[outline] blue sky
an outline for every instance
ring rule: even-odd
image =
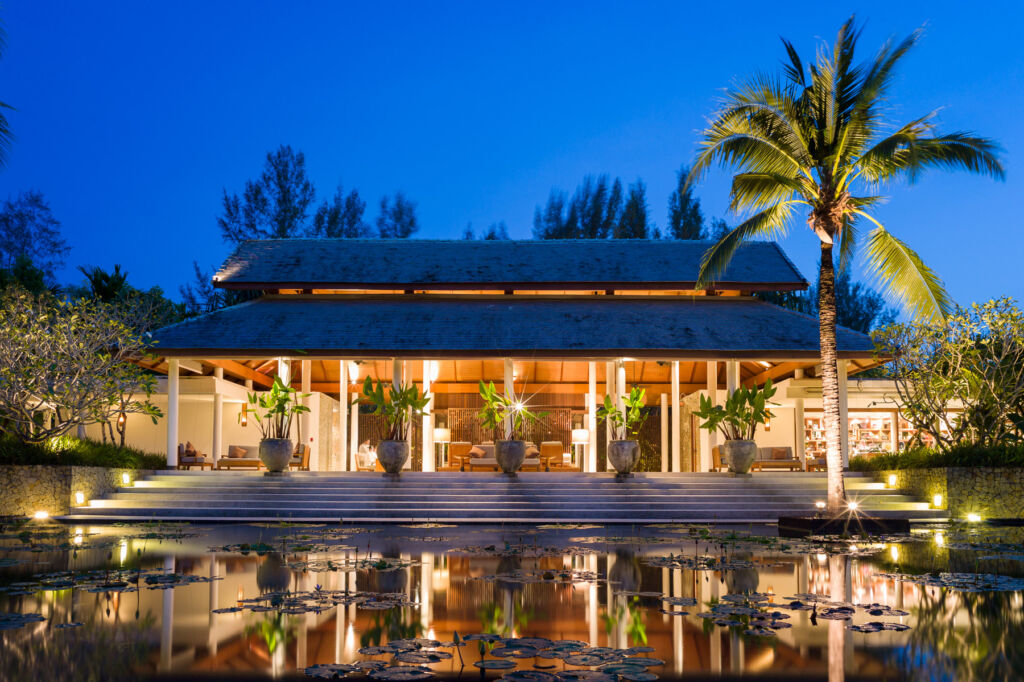
[[[816,3],[774,4],[736,2],[719,11],[719,3],[645,2],[425,2],[415,3],[267,2],[93,3],[11,0],[0,10],[9,45],[0,65],[0,99],[18,109],[8,115],[16,138],[8,167],[0,172],[0,198],[32,187],[46,194],[73,249],[63,281],[79,281],[73,266],[122,264],[135,286],[161,285],[171,293],[191,277],[191,261],[214,266],[228,254],[216,225],[223,190],[236,191],[259,172],[265,152],[285,142],[303,151],[320,197],[330,194],[339,182],[363,193],[372,220],[379,196],[400,189],[418,203],[422,237],[457,237],[469,221],[478,229],[505,219],[514,238],[529,238],[534,209],[555,185],[569,191],[589,172],[645,180],[654,221],[663,226],[677,168],[693,156],[698,132],[722,87],[756,69],[775,69],[782,56],[779,35],[791,39],[806,59],[852,12],[868,24],[860,47],[865,58],[888,36],[900,37],[925,24],[925,39],[906,61],[891,101],[900,122],[941,107],[944,130],[970,129],[997,139],[1005,149],[1007,181],[938,172],[911,186],[892,187],[893,200],[878,212],[889,228],[917,248],[961,303],[1002,295],[1024,299],[1023,246],[1016,206],[1024,192],[1016,161],[1023,150],[1024,66],[1017,43],[1024,18],[1022,3]],[[816,243],[799,223],[783,246],[810,279],[817,259]],[[707,215],[727,218],[727,175],[714,172],[698,189]]]

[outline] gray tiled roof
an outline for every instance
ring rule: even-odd
[[[263,288],[349,288],[374,287],[413,288],[440,285],[501,289],[510,284],[555,288],[581,284],[584,289],[621,288],[648,288],[666,284],[688,289],[697,278],[701,258],[712,241],[674,240],[579,240],[525,241],[289,239],[249,241],[240,244],[215,275],[215,284],[228,288],[242,288],[254,284],[273,285]],[[774,242],[752,242],[740,248],[719,283],[745,283],[761,288],[787,289],[806,288],[806,281]]]
[[[380,296],[269,296],[201,316],[157,331],[155,353],[168,356],[223,357],[260,357],[306,353],[323,357],[385,357],[404,354],[419,357],[467,356],[610,357],[814,358],[819,354],[818,320],[746,297],[602,297],[558,298],[515,296],[501,297]],[[872,344],[868,336],[841,327],[838,334],[839,353],[848,358],[871,358]]]

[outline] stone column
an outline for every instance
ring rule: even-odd
[[[589,441],[585,460],[586,464],[584,471],[597,472],[597,394],[596,387],[597,363],[591,360],[588,364],[588,394],[587,417],[587,426],[589,433]]]
[[[837,361],[838,369],[839,396],[840,428],[841,447],[843,466],[845,468],[849,466],[850,449],[849,432],[848,387],[848,374],[847,361],[841,359]]]
[[[671,470],[677,472],[682,471],[681,458],[681,417],[680,394],[680,361],[672,361],[671,368],[671,428]]]
[[[349,389],[348,362],[342,359],[339,363],[339,411],[337,429],[338,427],[338,450],[332,458],[334,462],[332,467],[340,471],[348,471],[348,435]]]
[[[668,395],[663,393],[660,396],[659,406],[660,422],[660,449],[661,471],[664,473],[669,471],[670,451],[670,435],[669,431],[670,425],[668,410]]]
[[[172,468],[177,466],[178,462],[179,422],[179,359],[168,359],[167,389],[168,405],[166,420],[167,431],[166,435],[167,457],[167,465]]]

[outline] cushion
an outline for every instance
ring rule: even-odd
[[[784,447],[771,448],[771,456],[773,460],[787,460],[792,458],[790,454],[789,449]]]
[[[539,449],[535,446],[531,445],[526,447],[525,452],[525,457],[529,458],[531,457],[535,457],[539,455]]]
[[[196,448],[190,441],[185,444],[184,452],[187,457],[194,457],[196,454]]]
[[[478,446],[474,445],[469,452],[470,457],[477,458],[486,456],[485,450]]]
[[[231,445],[228,449],[228,458],[245,458],[248,452],[247,448]]]

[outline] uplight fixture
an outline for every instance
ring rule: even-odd
[[[38,510],[34,512],[33,517],[38,520],[43,520],[48,519],[49,515],[48,511],[42,510]]]
[[[899,562],[899,550],[897,544],[891,544],[890,547],[890,555],[893,562]]]
[[[851,501],[847,503],[847,507],[849,511],[854,512],[859,508],[859,503],[856,501]]]
[[[125,415],[122,411],[122,413],[120,413],[117,422],[118,426],[124,426],[125,422]]]
[[[932,503],[934,508],[941,508],[943,501],[943,496],[937,493],[933,497]]]
[[[823,510],[827,507],[826,502],[820,500],[815,502],[815,507],[820,510]]]
[[[123,472],[121,477],[122,485],[127,486],[131,485],[131,475],[127,472]]]
[[[967,513],[967,521],[972,523],[976,523],[982,521],[981,516],[976,513]]]
[[[888,488],[895,488],[897,484],[897,478],[896,474],[890,474],[888,477]]]
[[[239,421],[241,426],[246,427],[248,422],[247,415],[247,404],[243,402]]]
[[[521,401],[516,401],[513,405],[513,409],[518,412],[523,410],[525,406],[524,405]]]
[[[74,496],[75,498],[75,504],[78,506],[83,506],[85,503],[85,497],[84,492],[80,491],[76,491]]]
[[[940,532],[935,533],[935,542],[937,546],[944,546],[944,535]]]

